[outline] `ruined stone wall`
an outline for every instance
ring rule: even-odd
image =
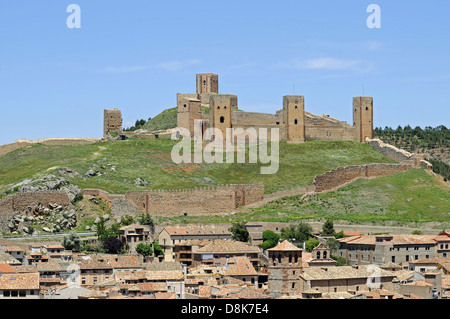
[[[2,232],[7,230],[7,224],[8,220],[12,217],[15,212],[23,211],[29,206],[33,206],[39,204],[39,203],[47,207],[51,204],[57,204],[62,206],[66,209],[70,204],[70,200],[66,192],[62,191],[40,191],[42,192],[26,193],[18,193],[4,197],[5,198],[0,199],[0,228]]]
[[[84,189],[82,192],[83,196],[96,196],[112,202],[112,211],[121,216],[125,214],[128,209],[129,215],[133,215],[139,212],[146,212],[156,216],[179,216],[185,213],[189,215],[202,215],[226,213],[234,211],[237,207],[247,205],[264,199],[264,185],[261,183],[248,185],[220,185],[216,187],[203,188],[199,188],[188,190],[165,190],[157,191],[153,190],[137,191],[130,191],[123,195],[110,194],[107,192],[97,189]]]
[[[394,160],[398,162],[402,162],[404,161],[411,160],[415,157],[414,156],[413,154],[406,151],[398,148],[389,144],[385,143],[379,139],[370,139],[369,138],[368,143],[370,145],[383,155]]]
[[[413,165],[409,164],[405,164],[401,163],[403,164],[371,164],[366,166],[366,170],[365,177],[369,178],[387,176],[403,172],[408,170],[414,167]]]
[[[226,213],[232,212],[238,207],[261,200],[264,196],[264,188],[263,184],[256,184],[252,185],[221,185],[214,188],[206,188],[186,190],[152,191],[127,192],[125,196],[126,200],[134,205],[140,212],[144,211],[156,216],[179,216],[185,213],[189,215],[202,215]]]
[[[281,117],[275,114],[265,113],[248,112],[236,111],[231,112],[232,123],[233,127],[238,127],[242,125],[277,125],[281,125],[283,120]]]
[[[331,171],[316,176],[313,183],[315,186],[315,191],[320,192],[333,189],[339,187],[339,186],[365,176],[365,166],[347,166],[345,167],[340,167]]]
[[[0,156],[4,155],[19,149],[25,148],[25,147],[39,144],[48,145],[64,146],[65,145],[87,145],[96,143],[104,140],[100,138],[48,138],[46,139],[40,139],[32,141],[25,139],[19,139],[15,142],[8,144],[4,145],[0,145]]]
[[[105,109],[104,112],[104,137],[106,137],[110,132],[122,133],[122,124],[123,120],[121,111],[119,109],[115,108],[113,110],[109,110]]]
[[[350,126],[349,124],[327,116],[317,116],[307,112],[305,112],[305,130],[306,140],[354,140],[354,127]]]
[[[315,188],[315,192],[321,192],[335,189],[360,178],[370,178],[386,176],[404,172],[414,167],[411,163],[389,164],[379,163],[381,164],[373,164],[358,166],[351,166],[341,167],[316,176],[314,179],[313,185]]]

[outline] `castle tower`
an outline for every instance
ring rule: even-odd
[[[238,100],[236,95],[226,94],[218,94],[210,96],[210,118],[209,122],[211,128],[217,128],[221,130],[224,138],[226,139],[226,129],[232,127],[231,116],[231,112],[232,108],[237,108]]]
[[[219,93],[218,86],[218,74],[212,73],[202,73],[196,75],[197,79],[196,88],[197,86],[197,95],[199,95],[205,93],[214,93],[218,94]]]
[[[359,142],[364,143],[367,137],[371,139],[373,138],[373,97],[353,97],[353,124],[355,132],[354,139]]]
[[[286,139],[288,143],[305,143],[305,124],[304,101],[304,96],[296,95],[289,95],[283,97],[283,120],[285,124],[286,128]]]
[[[104,109],[104,132],[103,136],[106,137],[111,133],[114,132],[120,134],[122,134],[122,124],[123,120],[122,118],[122,114],[120,110],[116,108],[112,109],[114,110],[110,110]]]
[[[177,127],[185,128],[189,130],[192,138],[194,135],[194,126],[195,120],[202,120],[201,105],[200,101],[197,99],[185,97],[177,98]]]
[[[302,272],[302,254],[303,250],[285,240],[277,245],[276,247],[268,249],[269,258],[268,277],[268,283],[270,294],[274,297],[278,297],[282,295],[288,295],[300,293],[302,289],[300,282],[300,276]]]

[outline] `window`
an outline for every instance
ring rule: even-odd
[[[295,126],[296,125],[298,124],[298,120],[296,118],[294,121]]]
[[[392,262],[395,263],[395,256],[392,256]]]
[[[21,290],[20,292],[19,290],[19,297],[26,297],[26,291],[25,290]]]
[[[224,123],[225,120],[223,116],[221,116],[220,119],[220,123]]]
[[[406,261],[409,261],[409,255],[406,256]]]
[[[323,253],[323,258],[326,259],[327,257],[327,253],[325,250]]]
[[[415,254],[415,260],[418,260],[419,259],[417,254],[416,256]]]
[[[4,290],[3,293],[3,297],[10,297],[10,291]]]
[[[292,283],[292,289],[296,288],[295,287],[295,283]]]
[[[11,297],[17,297],[18,295],[18,291],[11,291]]]

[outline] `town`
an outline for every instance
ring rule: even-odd
[[[133,223],[119,228],[123,248],[115,253],[89,253],[81,249],[89,243],[93,246],[99,239],[93,236],[82,239],[68,234],[61,244],[53,240],[41,243],[29,244],[8,239],[0,239],[0,299],[283,299],[448,299],[450,288],[450,232],[442,232],[435,235],[365,235],[360,232],[336,232],[332,222],[326,221],[318,232],[302,222],[288,226],[278,223],[235,223],[231,225],[194,225],[158,226]],[[309,239],[300,241],[301,235]]]

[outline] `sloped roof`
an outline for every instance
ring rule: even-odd
[[[284,241],[280,243],[275,247],[268,249],[268,251],[303,251],[303,249],[301,249],[286,240],[284,240]]]
[[[258,274],[257,272],[250,261],[248,257],[242,256],[238,257],[227,258],[228,269],[225,269],[225,275],[232,276],[257,276]]]
[[[15,273],[13,274],[3,274],[0,277],[0,290],[39,290],[39,273]]]
[[[254,246],[241,242],[233,240],[222,240],[214,240],[210,243],[197,250],[195,253],[199,253],[203,254],[208,253],[259,253],[260,251],[258,247]]]

